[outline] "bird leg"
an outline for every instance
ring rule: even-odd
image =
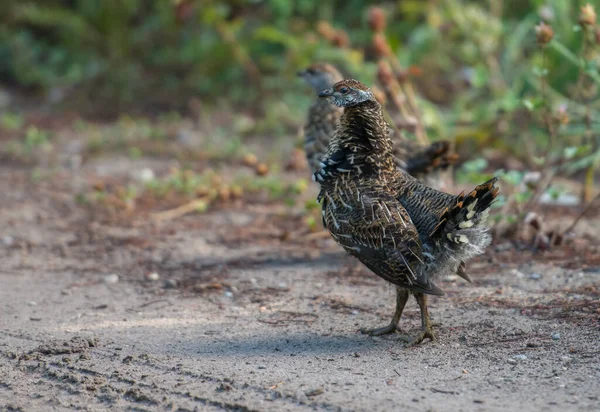
[[[408,300],[409,296],[408,290],[396,286],[396,309],[390,324],[384,327],[372,329],[361,329],[361,333],[368,334],[372,336],[379,336],[396,332],[398,330],[398,324],[402,314],[404,308]]]
[[[413,294],[414,295],[420,308],[421,314],[422,327],[422,331],[413,339],[409,342],[407,346],[412,346],[421,343],[424,339],[428,338],[432,341],[436,340],[432,327],[433,327],[428,311],[427,304],[427,295],[418,292]]]

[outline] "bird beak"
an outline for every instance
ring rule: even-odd
[[[318,95],[319,98],[324,98],[328,97],[333,96],[334,92],[333,93],[333,89],[328,89],[321,91]]]

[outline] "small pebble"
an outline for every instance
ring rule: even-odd
[[[324,393],[324,390],[321,388],[316,388],[318,389],[313,389],[305,392],[305,395],[308,397],[316,396]]]
[[[228,298],[232,298],[233,297],[233,293],[230,291],[225,291],[224,294],[224,296]]]
[[[513,358],[517,360],[521,360],[520,361],[528,359],[528,357],[527,356],[522,354],[517,354],[519,355],[514,355]]]
[[[561,336],[560,333],[556,332],[554,334],[553,332],[551,336],[553,340],[559,340]]]
[[[104,277],[104,283],[107,284],[114,284],[118,283],[119,279],[119,276],[116,274],[111,274]]]
[[[2,241],[5,246],[12,246],[14,242],[14,238],[12,236],[6,235],[2,238]]]
[[[525,277],[525,274],[522,272],[516,269],[513,269],[512,272],[512,274],[518,276],[516,277],[521,278]]]
[[[356,315],[360,312],[357,310],[352,310],[351,314],[354,315]]]
[[[177,281],[174,279],[166,279],[164,283],[164,288],[168,289],[172,288],[176,288],[177,286]]]
[[[541,278],[541,274],[537,273],[532,273],[529,275],[529,279],[535,280],[539,280]]]
[[[191,132],[182,128],[182,129],[178,130],[176,134],[176,141],[184,146],[194,146],[197,142],[197,137]]]
[[[510,358],[506,361],[510,364],[517,364],[517,360],[512,358]]]
[[[496,249],[497,252],[501,252],[513,249],[513,245],[509,242],[505,242],[505,243],[498,244],[495,249]]]
[[[560,360],[566,363],[570,362],[571,361],[571,357],[567,356],[561,356]]]
[[[221,392],[230,391],[234,388],[229,384],[227,383],[221,383],[216,389],[217,392]]]
[[[152,169],[146,168],[144,168],[140,170],[136,170],[131,173],[132,178],[141,182],[147,182],[152,181],[155,177],[155,175]]]
[[[36,306],[37,304],[37,302],[33,301],[29,301],[28,304],[30,306]]]
[[[151,273],[150,273],[146,276],[149,281],[156,281],[160,279],[160,275],[158,273],[154,272],[153,272]]]
[[[66,167],[72,170],[76,170],[80,168],[83,161],[83,157],[82,156],[78,154],[74,154],[74,155],[68,157],[68,158],[66,162]]]

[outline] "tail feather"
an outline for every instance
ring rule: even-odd
[[[456,202],[453,206],[446,208],[440,217],[439,222],[430,235],[431,239],[441,238],[457,244],[466,243],[471,243],[474,239],[469,239],[474,229],[480,228],[486,221],[490,206],[499,193],[499,188],[495,186],[499,178],[494,178],[478,186],[465,196],[464,192],[456,196]]]
[[[472,282],[467,274],[465,262],[474,257],[483,253],[485,249],[491,242],[492,238],[486,224],[489,208],[498,194],[499,190],[495,185],[498,179],[494,178],[489,181],[478,186],[467,194],[461,193],[451,201],[451,205],[444,210],[430,236],[430,244],[435,252],[437,268],[439,272],[454,273],[469,282]]]

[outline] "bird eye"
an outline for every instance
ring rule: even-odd
[[[348,88],[347,87],[343,87],[339,89],[339,92],[343,94],[346,94],[348,92]]]

